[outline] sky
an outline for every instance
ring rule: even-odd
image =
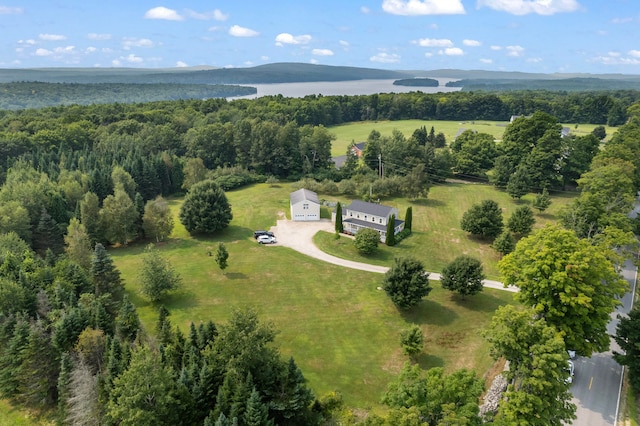
[[[640,74],[640,0],[244,0],[223,1],[179,0],[83,0],[0,0],[0,68],[83,67],[114,67],[159,68],[195,66],[248,67],[277,62],[294,62],[403,70],[428,70],[445,68],[552,73],[607,73]]]

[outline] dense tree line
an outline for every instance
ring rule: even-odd
[[[0,110],[13,110],[75,104],[84,105],[95,104],[148,102],[166,100],[220,98],[253,95],[256,91],[255,87],[224,85],[186,84],[134,84],[112,83],[88,84],[62,83],[24,82],[0,83]]]

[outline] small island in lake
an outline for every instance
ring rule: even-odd
[[[410,78],[408,79],[400,79],[393,81],[393,85],[405,86],[426,87],[439,87],[439,81],[434,79],[428,78]]]

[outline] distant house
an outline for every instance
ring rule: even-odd
[[[320,220],[320,203],[317,194],[314,192],[303,188],[291,193],[290,196],[290,211],[292,220],[297,221],[315,221]]]
[[[365,148],[366,142],[359,142],[361,143],[353,144],[351,147],[352,153],[356,155],[359,159],[362,156]]]
[[[570,135],[571,129],[568,127],[562,127],[561,132],[561,137],[564,138]]]
[[[404,228],[404,221],[398,219],[399,215],[397,208],[358,200],[354,200],[351,204],[343,208],[342,213],[344,233],[355,235],[360,229],[367,228],[374,229],[380,233],[380,239],[383,244],[386,240],[387,225],[392,215],[395,215],[394,234],[401,232]]]

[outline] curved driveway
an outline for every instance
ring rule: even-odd
[[[277,220],[277,225],[270,229],[276,236],[278,242],[277,245],[288,247],[308,256],[336,265],[354,269],[377,273],[384,273],[390,268],[383,266],[373,265],[339,258],[328,254],[319,249],[313,242],[313,236],[320,231],[335,232],[334,223],[327,219],[311,222],[296,222],[289,220]],[[484,287],[515,292],[517,288],[512,286],[505,288],[502,282],[488,280],[483,280]],[[429,279],[434,280],[440,280],[440,273],[429,272]]]

